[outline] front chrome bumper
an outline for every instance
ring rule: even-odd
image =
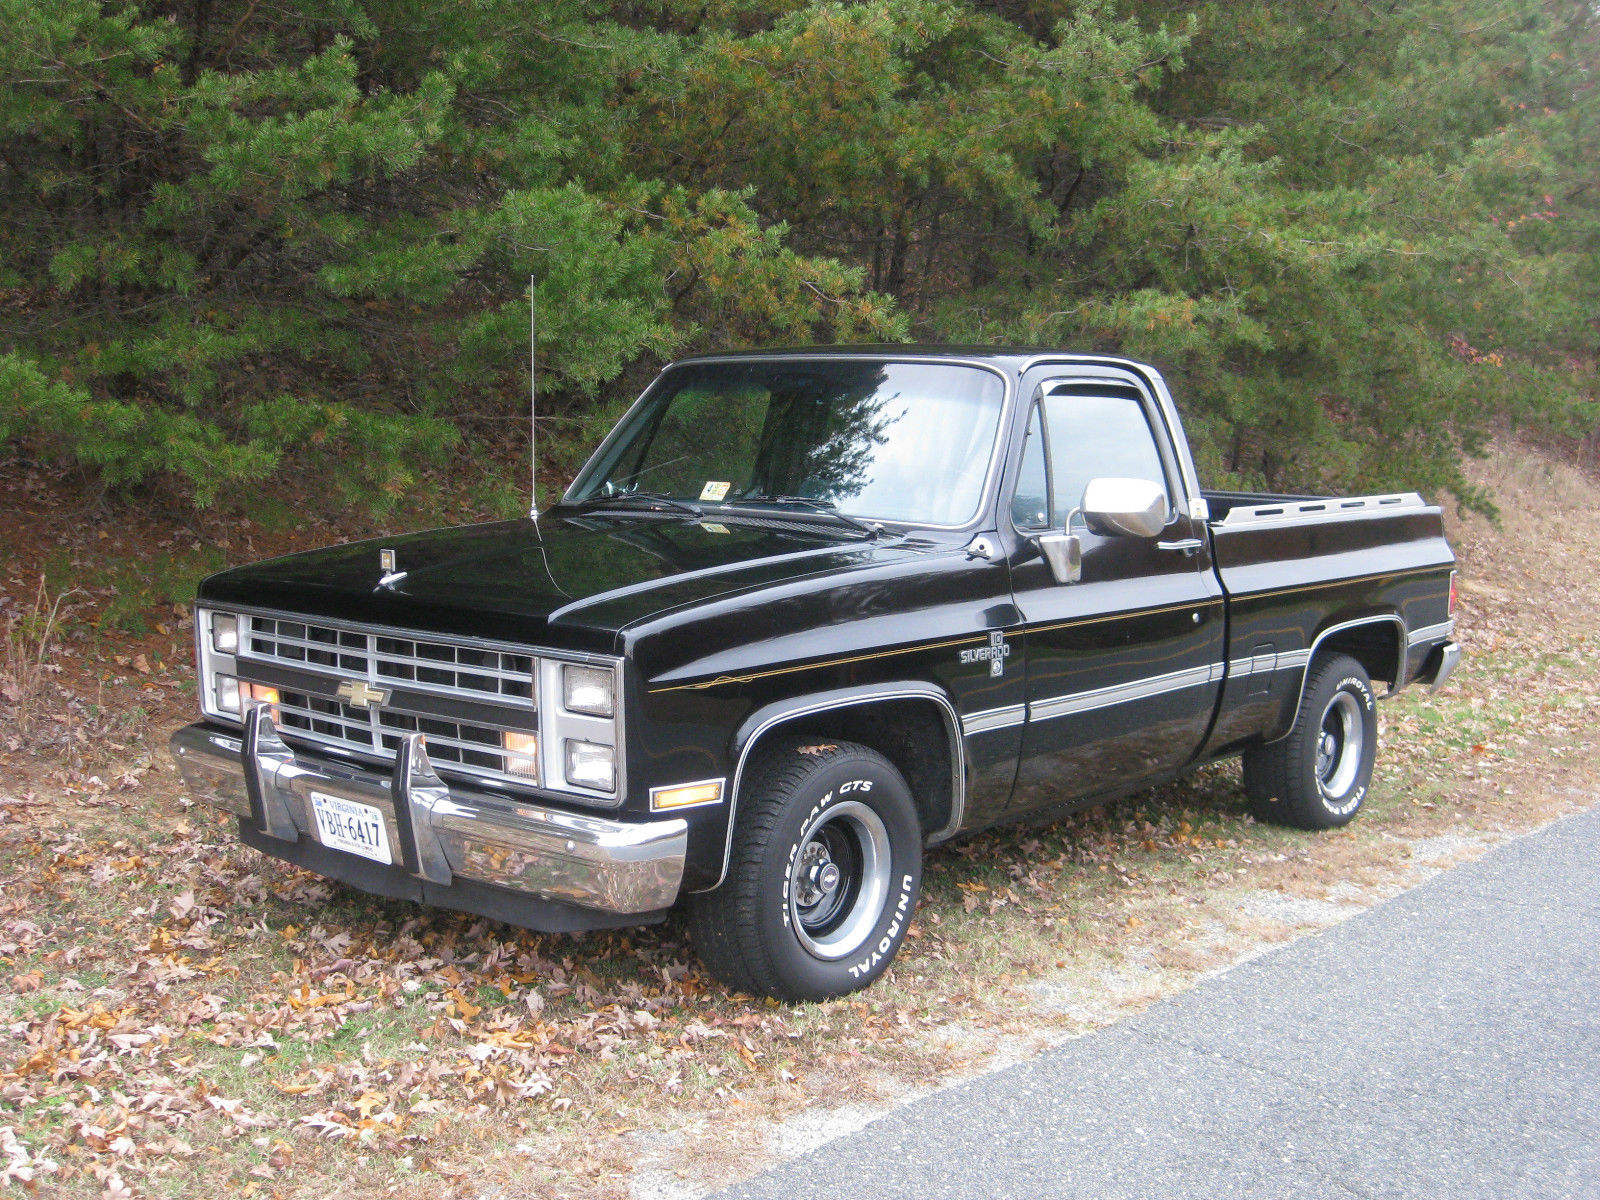
[[[445,783],[435,774],[419,734],[404,739],[392,775],[293,750],[279,736],[264,705],[251,706],[242,735],[199,723],[177,730],[169,745],[193,797],[240,818],[246,840],[269,853],[386,895],[404,895],[469,911],[487,911],[478,897],[488,885],[542,901],[594,910],[600,921],[561,921],[562,928],[622,923],[603,916],[655,916],[673,904],[679,892],[687,847],[687,822],[680,818],[633,824],[551,809]],[[379,809],[394,863],[393,867],[320,846],[311,800],[312,791]],[[539,928],[551,926],[534,908],[530,919],[519,919],[514,905],[495,903],[491,915]]]

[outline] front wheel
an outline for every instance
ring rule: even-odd
[[[1377,737],[1376,705],[1369,676],[1358,661],[1342,655],[1317,660],[1310,669],[1295,724],[1288,736],[1276,742],[1252,748],[1243,757],[1244,786],[1257,819],[1317,831],[1342,826],[1354,818],[1368,793],[1375,758]]]
[[[876,752],[856,744],[813,739],[784,739],[763,752],[743,790],[727,879],[717,890],[692,897],[689,918],[696,947],[707,969],[732,988],[788,1001],[818,1001],[864,988],[885,972],[904,940],[921,882],[921,828],[908,786],[894,766]]]

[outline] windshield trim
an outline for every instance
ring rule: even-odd
[[[992,503],[1004,449],[1010,440],[1009,432],[1016,391],[1016,380],[1012,373],[993,363],[976,358],[928,353],[874,354],[795,351],[700,356],[677,360],[664,367],[600,442],[555,506],[572,508],[583,502],[572,498],[585,487],[607,453],[642,408],[673,373],[681,369],[713,363],[812,362],[854,362],[934,364],[976,368],[996,376],[1002,383],[1001,405],[991,455],[980,490],[978,506],[972,518],[953,525],[852,514],[857,520],[875,522],[888,529],[965,530],[981,524]],[[759,515],[801,519],[818,514],[772,508]],[[703,519],[714,520],[718,509],[709,505]]]

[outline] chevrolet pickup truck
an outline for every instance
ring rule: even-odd
[[[1240,754],[1245,790],[1259,818],[1317,830],[1351,821],[1368,793],[1376,744],[1375,685],[1441,684],[1456,666],[1454,562],[1437,509],[1413,493],[1339,498],[1201,491],[1177,410],[1159,373],[1134,361],[1064,352],[898,346],[701,356],[668,365],[607,437],[558,503],[529,518],[359,542],[223,571],[200,585],[195,619],[202,721],[176,732],[171,746],[192,794],[237,817],[241,840],[267,854],[373,893],[477,913],[536,930],[571,931],[658,921],[681,905],[704,965],[733,988],[795,1002],[866,987],[891,965],[916,906],[924,848],[991,824],[1068,811]]]

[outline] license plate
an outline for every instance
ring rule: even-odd
[[[316,822],[319,840],[326,846],[358,855],[382,863],[392,865],[393,860],[385,830],[382,812],[376,807],[312,791],[310,798]]]

